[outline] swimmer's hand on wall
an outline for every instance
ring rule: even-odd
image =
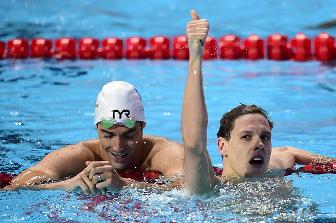
[[[190,58],[192,58],[196,56],[202,56],[203,54],[203,49],[206,38],[208,33],[209,27],[208,20],[206,19],[200,19],[199,15],[198,14],[195,10],[191,10],[190,15],[191,13],[192,20],[187,25],[187,30],[188,42],[189,48]]]

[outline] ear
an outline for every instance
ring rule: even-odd
[[[146,122],[141,121],[140,124],[140,125],[143,130],[146,126]]]
[[[227,153],[226,148],[227,140],[222,137],[218,137],[217,140],[218,150],[220,154],[224,157],[228,154]]]

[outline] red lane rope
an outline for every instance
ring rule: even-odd
[[[13,175],[5,173],[0,173],[0,189],[8,185],[10,185],[11,181],[14,177]]]
[[[302,166],[298,168],[292,168],[286,169],[285,176],[290,175],[294,173],[298,173],[303,172],[303,173],[320,174],[336,174],[336,162],[327,162],[323,163],[318,163],[306,165]],[[216,176],[221,176],[222,172],[222,168],[217,167],[213,167]]]
[[[287,169],[285,175],[290,175],[294,173],[305,172],[303,173],[320,174],[336,174],[336,162],[328,162],[324,163],[320,163],[305,165],[301,167],[294,169]],[[122,172],[118,173],[123,177],[126,178],[130,178],[140,182],[157,183],[159,183],[155,180],[162,178],[162,174],[156,171],[127,171],[126,172]],[[16,176],[10,174],[4,173],[0,173],[0,189],[6,186],[11,184],[11,180]],[[220,176],[222,173],[222,168],[217,167],[213,167],[215,174],[215,175]]]
[[[64,37],[53,40],[44,38],[35,38],[31,40],[24,38],[19,38],[11,39],[6,42],[0,41],[0,59],[8,58],[13,59],[40,58],[73,59],[107,59],[112,60],[125,58],[128,59],[146,59],[162,60],[166,59],[187,60],[189,56],[188,44],[186,36],[177,36],[171,39],[163,36],[155,36],[148,39],[140,37],[131,37],[124,40],[117,37],[111,37],[100,40],[91,37],[87,37],[79,39]],[[226,35],[219,38],[207,37],[205,44],[204,54],[203,58],[206,60],[214,59],[233,60],[241,59],[256,60],[262,59],[303,61],[316,60],[323,62],[336,61],[336,47],[335,38],[327,33],[321,33],[312,39],[308,38],[304,33],[299,33],[291,39],[286,36],[279,34],[273,34],[264,39],[256,35],[251,35],[244,39],[234,35]]]

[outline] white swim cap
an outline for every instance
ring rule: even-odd
[[[95,124],[96,124],[104,120],[114,120],[119,123],[123,123],[125,120],[130,119],[137,121],[141,121],[145,122],[145,118],[143,104],[140,96],[137,91],[133,85],[127,82],[121,81],[114,81],[104,85],[99,93],[97,97],[96,103],[95,114]]]

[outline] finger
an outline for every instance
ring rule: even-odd
[[[81,180],[78,184],[78,185],[84,193],[85,195],[89,195],[90,194],[90,190],[88,186],[82,181]]]
[[[89,189],[92,195],[93,194],[97,194],[97,192],[95,184],[84,174],[83,175],[82,173],[81,178],[85,184],[86,184]]]
[[[188,30],[188,33],[190,34],[193,33],[191,34],[199,33],[200,34],[209,32],[208,31],[208,29],[206,28],[199,28],[197,29],[192,29]]]
[[[206,25],[202,25],[200,26],[193,26],[187,27],[187,31],[200,29],[204,29],[208,30],[208,26]]]
[[[102,166],[110,164],[108,161],[92,161],[94,162],[90,162],[90,163],[84,170],[87,176],[88,176],[92,168],[94,168],[98,166]]]
[[[110,184],[109,185],[108,181],[103,181],[105,182],[101,182],[97,184],[96,185],[96,186],[99,190],[107,192],[107,188],[108,188]]]
[[[198,40],[203,42],[203,40],[204,42],[207,34],[206,33],[202,34],[197,34],[199,33],[195,34],[189,34],[188,37],[189,40],[198,39]]]
[[[96,174],[98,175],[94,175],[92,179],[92,182],[95,184],[97,184],[106,180],[108,178],[104,175],[106,174]]]
[[[203,22],[201,23],[189,23],[187,26],[188,29],[199,28],[207,28],[209,27],[209,23],[207,22]]]
[[[103,165],[105,166],[96,167],[92,168],[89,174],[89,179],[92,180],[94,175],[101,174],[105,172],[111,172],[113,168],[111,165]]]
[[[101,188],[100,191],[102,194],[102,195],[106,195],[107,193],[107,188]]]
[[[199,24],[209,23],[207,19],[201,19],[197,20],[193,20],[189,22],[188,21],[188,25]]]
[[[196,11],[195,10],[191,10],[191,12],[190,12],[193,22],[195,20],[199,20],[200,18]]]

